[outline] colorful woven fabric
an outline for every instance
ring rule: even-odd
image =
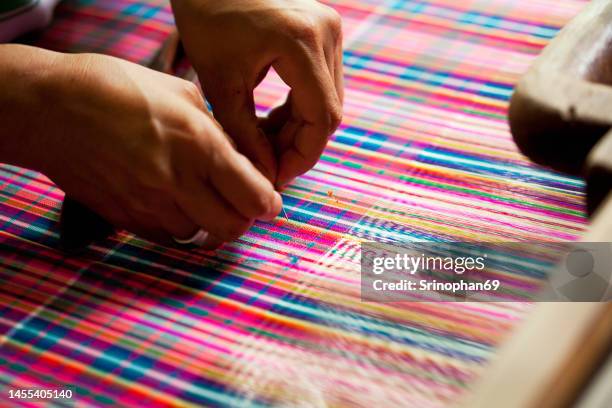
[[[515,82],[546,43],[585,3],[578,1],[489,0],[485,1],[338,0],[330,2],[345,18],[346,116],[318,165],[284,192],[287,216],[270,223],[257,223],[245,237],[213,253],[163,248],[124,233],[94,246],[82,258],[70,258],[59,252],[57,222],[62,193],[40,174],[8,166],[0,167],[0,394],[4,404],[8,388],[72,386],[79,406],[173,406],[203,405],[362,406],[442,407],[455,402],[482,375],[497,346],[531,309],[526,303],[365,303],[360,301],[359,243],[365,240],[406,241],[483,240],[487,241],[576,240],[584,228],[583,181],[532,166],[514,147],[506,122],[508,100]],[[258,110],[265,111],[281,100],[284,86],[273,76],[258,89]],[[82,37],[98,31],[94,17],[72,37],[80,43]],[[140,44],[125,40],[126,48],[138,53]],[[69,34],[49,34],[47,38],[70,38]]]
[[[114,0],[110,1],[94,0],[63,0],[57,7],[51,26],[38,37],[33,39],[36,45],[46,48],[64,52],[96,52],[115,56],[145,65],[151,64],[174,28],[174,21],[168,0]]]

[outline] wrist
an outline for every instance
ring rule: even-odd
[[[40,170],[48,145],[48,132],[53,126],[47,122],[50,105],[44,97],[60,66],[63,54],[56,53],[33,47],[18,45],[1,45],[0,60],[0,88],[4,90],[0,95],[0,125],[3,131],[0,137],[0,161],[19,166]]]

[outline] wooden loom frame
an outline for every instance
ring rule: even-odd
[[[577,400],[611,350],[612,342],[612,303],[540,303],[493,359],[492,365],[470,395],[460,406],[467,408],[493,407],[504,408],[552,408],[569,407]],[[612,235],[612,195],[610,195],[605,206],[598,214],[591,230],[584,238],[584,242],[611,242]]]
[[[612,103],[612,2],[605,0],[595,0],[561,31],[540,56],[516,88],[510,108],[510,122],[513,134],[520,148],[536,162],[584,176],[587,181],[588,211],[594,215],[590,229],[583,238],[582,242],[612,242]],[[469,396],[459,405],[463,407],[570,407],[576,402],[599,367],[612,352],[612,303],[540,303],[494,358],[488,371]]]

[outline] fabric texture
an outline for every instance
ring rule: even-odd
[[[125,0],[104,1],[100,0],[64,0],[58,5],[51,26],[39,36],[29,40],[38,46],[63,52],[91,52],[107,54],[122,58],[148,66],[153,62],[175,28],[173,16],[168,0],[145,0],[141,1]]]
[[[455,0],[329,0],[344,20],[346,93],[344,121],[315,168],[294,182],[283,195],[288,221],[282,216],[270,223],[258,223],[242,238],[213,253],[160,247],[125,233],[95,245],[82,257],[68,257],[58,251],[57,220],[62,194],[44,175],[10,166],[0,166],[0,396],[10,389],[29,387],[72,387],[78,406],[362,406],[444,407],[457,401],[486,370],[486,365],[500,343],[531,310],[527,303],[366,303],[360,301],[359,244],[365,240],[400,241],[485,241],[576,240],[585,228],[583,181],[534,166],[516,150],[505,119],[513,85],[549,40],[586,3],[581,1]],[[43,37],[42,44],[59,49],[93,48],[144,63],[153,54],[156,41],[172,29],[172,18],[165,2],[83,1],[62,5],[67,12],[76,4],[82,6],[77,22],[61,17]],[[283,100],[286,87],[272,74],[257,90],[257,107],[261,113]],[[507,274],[507,282],[529,282],[533,277]]]

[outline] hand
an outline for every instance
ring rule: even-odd
[[[171,243],[171,237],[188,238],[201,228],[209,232],[208,247],[238,238],[249,228],[254,219],[271,219],[279,213],[282,204],[280,196],[269,182],[252,165],[250,161],[236,151],[220,127],[208,114],[202,97],[194,84],[118,59],[97,55],[66,55],[55,65],[60,67],[43,89],[46,108],[43,117],[45,127],[40,135],[44,151],[38,167],[61,187],[68,195],[81,202],[117,226],[162,243]]]
[[[341,32],[341,19],[333,9],[311,0],[174,0],[173,6],[178,27],[187,53],[197,72],[207,98],[211,104],[216,118],[237,144],[238,149],[251,159],[260,170],[280,187],[311,168],[318,160],[329,137],[341,122],[343,90]],[[256,117],[253,91],[265,76],[271,65],[291,89],[285,103],[272,111],[268,118],[260,120]]]

